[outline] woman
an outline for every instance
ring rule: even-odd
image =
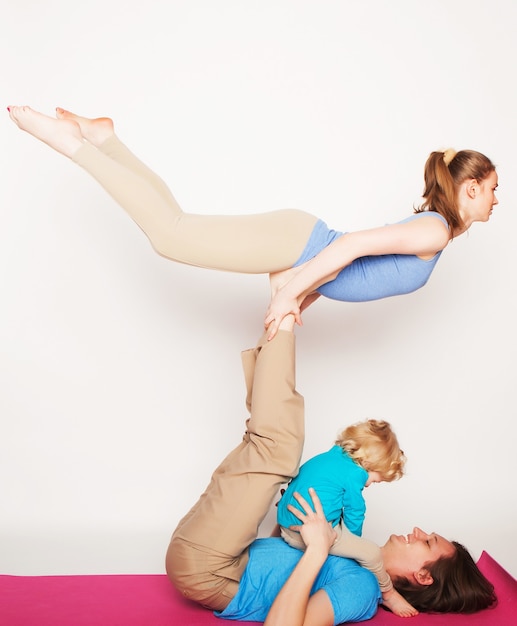
[[[300,523],[299,530],[307,549],[303,552],[292,548],[278,537],[256,539],[259,525],[267,513],[281,486],[297,473],[304,440],[304,405],[295,385],[295,361],[294,318],[289,314],[281,323],[277,337],[269,342],[264,334],[255,349],[245,351],[242,356],[247,387],[247,406],[250,414],[242,442],[227,456],[215,471],[206,490],[173,532],[166,559],[167,573],[172,582],[184,596],[218,612],[221,617],[234,620],[265,621],[266,626],[322,626],[369,619],[376,613],[381,592],[373,575],[349,559],[327,555],[337,535],[326,519],[316,493],[310,492],[314,507],[298,495],[301,510],[292,508]],[[491,605],[495,600],[492,585],[481,575],[465,548],[436,534],[427,534],[417,528],[409,535],[392,535],[381,549],[385,566],[395,584],[405,585],[404,595],[411,595],[411,602],[418,610],[444,612],[473,612]]]
[[[92,175],[128,213],[143,230],[158,253],[175,261],[202,267],[246,273],[270,273],[272,280],[272,299],[265,317],[270,339],[275,335],[284,316],[293,312],[297,323],[301,325],[301,312],[321,295],[344,301],[365,301],[413,292],[426,283],[442,251],[453,238],[462,234],[476,221],[487,222],[497,201],[495,194],[498,182],[495,166],[485,155],[469,150],[431,153],[425,166],[424,203],[413,215],[396,224],[344,234],[331,230],[313,215],[297,210],[283,210],[257,215],[235,216],[211,216],[187,214],[183,212],[162,180],[135,157],[116,137],[112,120],[108,118],[87,119],[58,108],[56,119],[40,114],[27,107],[7,107],[12,120],[21,128],[76,162]]]

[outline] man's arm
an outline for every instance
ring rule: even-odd
[[[292,528],[299,531],[307,548],[303,555],[277,596],[269,612],[265,622],[265,626],[284,626],[288,624],[292,626],[331,626],[334,622],[334,613],[330,600],[324,591],[319,591],[311,597],[310,592],[317,576],[328,555],[330,549],[336,537],[336,533],[326,519],[320,501],[313,489],[309,490],[314,507],[314,511],[305,499],[298,494],[294,494],[298,502],[303,507],[303,512],[289,505],[290,510],[303,524]]]

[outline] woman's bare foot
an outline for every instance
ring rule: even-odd
[[[10,117],[20,128],[48,145],[65,156],[70,157],[83,145],[83,140],[79,126],[76,122],[69,120],[58,120],[42,114],[34,110],[27,106],[10,106],[8,109]]]
[[[78,124],[83,138],[97,147],[98,147],[114,134],[114,125],[112,120],[106,117],[96,118],[92,119],[76,115],[59,107],[56,110],[56,117],[61,120],[67,120],[72,121]]]

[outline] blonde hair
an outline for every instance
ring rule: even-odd
[[[487,178],[491,172],[495,170],[495,166],[490,159],[481,153],[471,150],[463,150],[456,152],[450,148],[444,151],[435,151],[430,154],[425,165],[424,174],[425,185],[423,194],[424,202],[414,212],[433,211],[439,213],[446,219],[452,232],[457,229],[461,229],[465,226],[459,212],[459,208],[457,204],[457,187],[466,180],[473,179],[480,182]]]
[[[335,443],[343,448],[355,462],[362,466],[367,471],[378,472],[384,481],[391,482],[402,477],[406,458],[399,446],[397,438],[389,423],[383,420],[368,419],[345,428],[338,437]]]

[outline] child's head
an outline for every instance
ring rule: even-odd
[[[355,462],[362,466],[367,472],[378,472],[381,476],[383,481],[390,482],[402,477],[406,459],[403,452],[400,448],[397,439],[388,422],[381,420],[370,419],[347,427],[341,433],[335,443],[343,448]]]

